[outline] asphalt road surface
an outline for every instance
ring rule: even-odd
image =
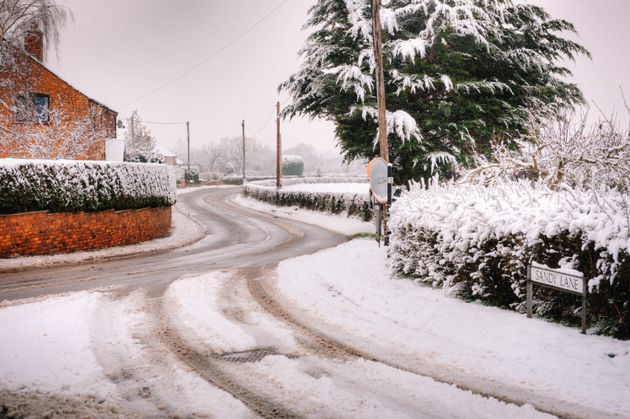
[[[52,294],[93,289],[110,286],[134,288],[144,287],[158,291],[184,275],[207,272],[213,270],[249,267],[272,266],[284,259],[310,253],[342,243],[346,238],[340,234],[310,225],[278,218],[271,215],[239,207],[230,202],[230,198],[239,193],[241,188],[208,189],[180,195],[177,206],[205,226],[208,232],[205,238],[191,246],[162,253],[75,266],[31,270],[17,273],[0,273],[0,300],[13,300]]]

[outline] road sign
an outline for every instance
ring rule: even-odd
[[[582,333],[586,334],[587,318],[587,296],[588,292],[587,283],[582,273],[578,272],[568,272],[562,269],[553,269],[539,263],[533,262],[528,266],[527,273],[527,317],[532,318],[533,292],[533,284],[535,284],[562,291],[580,295],[582,296]]]
[[[383,158],[375,158],[368,163],[368,176],[370,179],[370,187],[374,198],[377,203],[386,204],[389,202],[391,192],[391,188],[390,186],[392,181],[389,172],[389,165]]]

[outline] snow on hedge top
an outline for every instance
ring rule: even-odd
[[[173,205],[176,200],[175,177],[172,167],[158,164],[125,163],[96,161],[54,160],[32,160],[0,159],[0,213],[7,213],[44,210],[57,212],[70,211],[96,211],[108,209],[120,210],[153,206]]]
[[[283,191],[295,192],[318,193],[332,193],[355,194],[368,195],[369,191],[369,183],[314,183],[310,184],[302,183],[284,187]]]
[[[522,235],[531,244],[537,242],[540,236],[551,237],[563,231],[583,235],[584,240],[593,242],[597,248],[605,248],[616,258],[621,250],[628,250],[630,246],[630,195],[611,190],[572,190],[552,191],[545,186],[524,181],[511,182],[505,181],[492,186],[462,185],[451,183],[444,185],[431,184],[427,189],[420,184],[414,185],[393,204],[391,211],[391,229],[396,230],[410,226],[416,229],[425,229],[438,233],[443,240],[463,249],[473,246],[491,236],[499,238],[509,235]]]
[[[282,158],[282,162],[284,163],[299,164],[303,164],[304,162],[303,158],[301,156],[297,155],[283,155]]]

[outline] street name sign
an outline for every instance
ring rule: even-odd
[[[533,284],[534,284],[582,296],[582,333],[586,334],[587,318],[587,297],[588,291],[587,282],[582,273],[575,271],[568,271],[564,269],[553,269],[539,263],[533,262],[527,267],[527,317],[532,318],[533,294]]]
[[[565,271],[552,269],[534,262],[530,266],[530,280],[538,284],[581,295],[584,293],[584,281],[583,274],[580,273],[570,274]]]

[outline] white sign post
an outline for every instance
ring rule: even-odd
[[[587,296],[588,292],[587,283],[583,274],[575,271],[570,272],[560,269],[552,269],[544,265],[533,262],[527,267],[527,314],[528,318],[532,318],[532,304],[533,284],[535,284],[554,289],[575,294],[582,296],[582,333],[586,334],[587,318]]]

